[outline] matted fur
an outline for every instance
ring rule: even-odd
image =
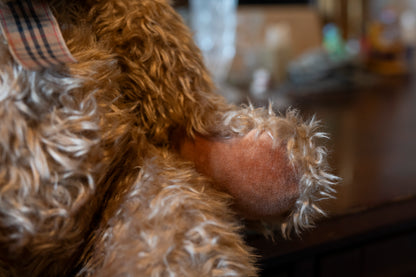
[[[4,39],[0,37],[0,181],[0,275],[9,276],[107,276],[255,276],[254,258],[242,239],[237,218],[230,209],[231,198],[213,188],[210,181],[196,172],[191,164],[181,160],[172,148],[172,134],[175,129],[183,129],[190,137],[196,133],[225,137],[244,135],[254,128],[267,133],[278,143],[286,143],[289,157],[298,171],[300,181],[300,197],[293,212],[282,226],[285,231],[298,231],[312,223],[310,216],[320,209],[313,203],[321,196],[327,196],[336,178],[326,172],[325,149],[315,146],[314,139],[324,135],[316,131],[316,122],[303,123],[293,111],[281,118],[264,109],[240,108],[226,104],[223,98],[212,93],[213,85],[188,30],[170,6],[164,0],[61,0],[49,2],[60,24],[69,49],[79,62],[63,67],[33,72],[27,71],[14,62]]]

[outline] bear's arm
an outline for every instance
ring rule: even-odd
[[[220,139],[210,138],[198,135],[194,138],[183,137],[178,144],[178,149],[181,156],[187,160],[192,161],[199,172],[211,178],[217,187],[227,192],[233,197],[236,208],[247,219],[270,219],[281,215],[290,210],[299,196],[299,180],[294,165],[290,163],[287,156],[285,143],[274,145],[272,138],[265,133],[258,135],[255,129],[244,136],[227,139]]]

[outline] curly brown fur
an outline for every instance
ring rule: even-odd
[[[137,179],[133,180],[132,186],[122,199],[110,204],[116,207],[115,213],[102,229],[102,233],[98,235],[84,271],[80,272],[81,275],[108,276],[166,276],[254,276],[253,257],[241,240],[238,224],[233,216],[228,210],[229,197],[211,188],[208,181],[194,171],[190,163],[185,163],[178,160],[169,151],[153,149],[138,171]],[[125,257],[138,257],[139,261],[135,259],[130,259]]]
[[[327,134],[319,130],[319,122],[313,118],[308,122],[303,122],[297,112],[293,110],[289,110],[285,116],[276,116],[270,105],[269,109],[255,109],[251,106],[237,111],[232,111],[224,114],[224,122],[228,126],[223,130],[228,130],[240,135],[247,134],[248,131],[255,129],[259,135],[265,133],[271,137],[276,145],[286,145],[287,156],[296,169],[296,174],[299,181],[299,195],[293,208],[288,217],[279,223],[282,235],[288,238],[293,231],[298,235],[303,230],[313,226],[316,218],[325,214],[316,203],[324,199],[332,198],[335,191],[332,187],[339,181],[338,177],[330,173],[326,158],[326,149],[318,144],[320,139],[328,139]],[[265,222],[265,225],[275,229],[276,222]]]
[[[191,137],[198,133],[213,136],[227,137],[246,134],[255,128],[287,141],[289,157],[299,170],[302,194],[285,228],[297,230],[311,224],[306,215],[317,209],[313,203],[320,188],[327,192],[334,177],[325,172],[324,150],[312,146],[314,124],[304,125],[291,113],[285,118],[276,117],[263,110],[243,109],[228,105],[222,98],[212,93],[213,85],[189,32],[173,9],[164,0],[109,0],[69,1],[49,1],[60,24],[68,47],[79,62],[63,67],[33,72],[24,69],[13,61],[2,36],[0,40],[0,171],[0,275],[11,276],[101,275],[152,276],[255,276],[253,257],[239,234],[238,224],[229,207],[230,198],[214,189],[210,181],[196,172],[190,163],[183,162],[172,149],[172,135],[174,129],[182,129]]]

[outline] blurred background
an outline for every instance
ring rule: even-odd
[[[311,1],[197,0],[175,1],[175,7],[193,30],[195,39],[204,54],[206,63],[217,84],[218,92],[235,104],[250,103],[256,106],[265,106],[271,101],[276,112],[284,113],[289,107],[299,109],[305,120],[315,114],[322,123],[323,129],[330,134],[331,139],[325,142],[329,152],[329,164],[342,179],[336,198],[322,201],[321,205],[329,214],[315,229],[304,233],[302,237],[286,241],[278,237],[274,243],[256,234],[248,234],[247,239],[260,257],[261,276],[416,276],[416,61],[415,57],[416,37],[416,0],[317,0]]]

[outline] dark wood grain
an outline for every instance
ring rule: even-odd
[[[286,96],[292,106],[301,110],[306,118],[315,113],[332,137],[328,145],[330,152],[330,164],[343,180],[338,187],[337,198],[321,203],[330,216],[318,223],[317,228],[289,241],[278,239],[274,244],[256,235],[248,237],[249,243],[255,247],[262,258],[263,276],[416,276],[416,99],[416,79],[409,77],[398,77],[394,78],[381,78],[372,86],[350,89],[346,88],[323,93],[289,92]]]

